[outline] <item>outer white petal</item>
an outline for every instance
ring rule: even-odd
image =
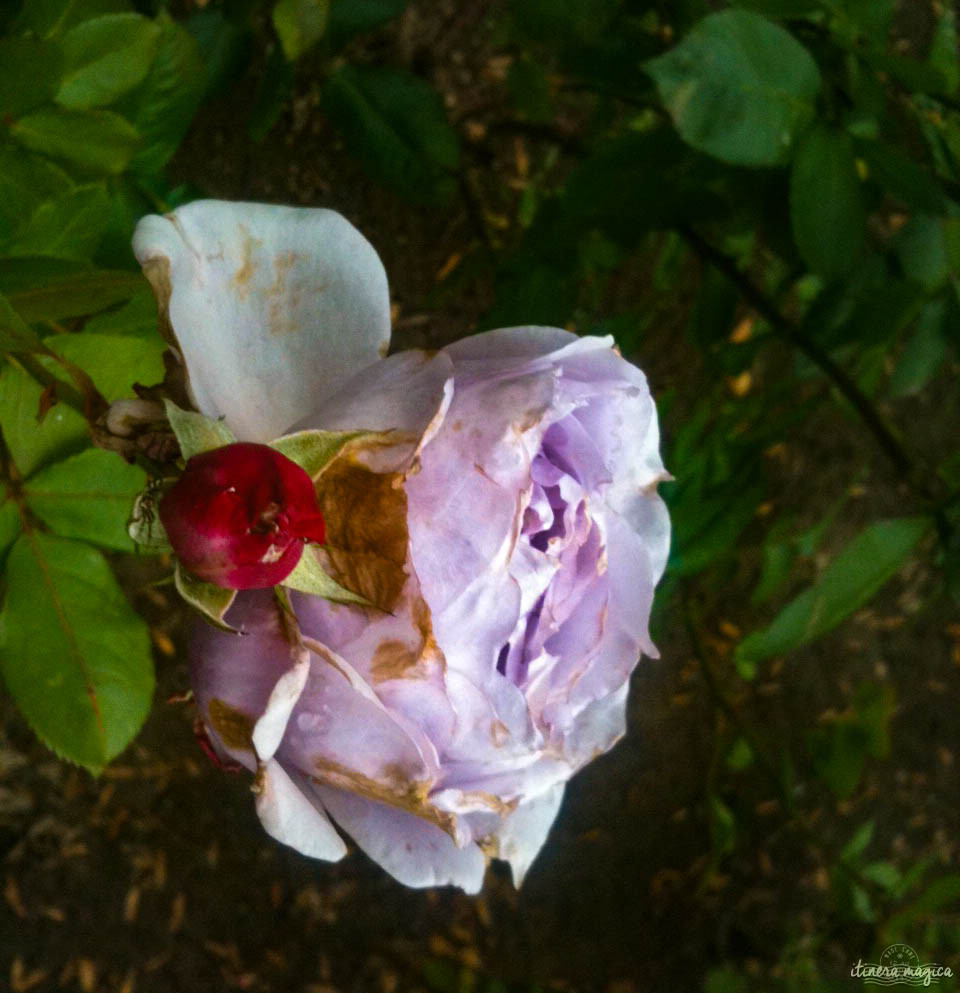
[[[266,441],[275,437],[319,405],[325,395],[385,352],[390,332],[388,287],[383,267],[374,249],[348,221],[330,210],[199,200],[163,217],[153,215],[141,219],[134,236],[134,252],[154,286],[184,356],[193,397],[201,412],[223,417],[240,440]]]
[[[275,759],[271,759],[260,768],[257,781],[256,811],[267,833],[277,840],[310,857],[336,862],[346,854],[346,846],[325,814],[313,798],[310,786],[305,781],[298,785]]]
[[[405,811],[336,789],[318,785],[315,789],[325,808],[366,854],[400,882],[411,887],[454,885],[471,894],[480,892],[487,862],[478,846],[471,843],[462,848],[457,848],[450,836],[433,824]]]
[[[265,709],[253,729],[252,740],[259,759],[265,761],[273,757],[282,740],[291,715],[305,687],[310,670],[310,661],[309,654],[304,648],[292,667],[280,677],[272,690]]]
[[[519,888],[533,862],[543,846],[561,805],[565,789],[565,783],[559,783],[543,794],[518,806],[514,812],[506,817],[498,833],[499,841],[499,857],[510,862],[514,885]]]

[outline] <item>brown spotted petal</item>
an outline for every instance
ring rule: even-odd
[[[175,339],[185,361],[191,395],[200,412],[224,419],[240,440],[268,442],[311,411],[346,379],[385,353],[390,335],[389,298],[385,273],[375,250],[350,223],[334,211],[206,200],[197,201],[164,216],[151,215],[138,222],[133,250],[154,288],[167,333]]]

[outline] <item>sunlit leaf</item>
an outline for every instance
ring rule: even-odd
[[[64,35],[62,43],[65,58],[64,75],[55,99],[61,106],[80,110],[109,105],[144,79],[148,72],[156,51],[161,29],[152,21],[136,13],[117,13],[89,19],[79,24]]]
[[[124,108],[143,141],[130,162],[130,169],[139,172],[158,172],[173,155],[186,133],[203,97],[207,80],[207,72],[198,43],[188,31],[165,16],[158,19],[160,31],[155,57],[145,79]]]
[[[57,403],[47,412],[41,423],[38,419],[43,388],[19,368],[8,366],[0,373],[0,429],[20,476],[28,476],[40,466],[78,451],[88,443],[89,437],[86,422],[81,415],[63,403]]]
[[[5,248],[6,253],[13,255],[45,255],[82,261],[90,259],[99,245],[109,220],[111,204],[105,189],[101,185],[92,184],[74,188],[54,199],[41,203],[28,222]]]
[[[134,499],[144,485],[143,470],[128,464],[116,454],[92,448],[38,471],[25,485],[25,498],[30,509],[56,534],[69,538],[75,538],[120,551],[134,552],[134,545],[127,531],[127,521]]]
[[[0,490],[0,565],[1,567],[8,551],[21,532],[22,528],[21,514],[16,502],[7,491]]]
[[[129,122],[117,114],[103,110],[80,110],[60,108],[50,108],[36,111],[17,120],[10,126],[10,134],[25,147],[61,159],[68,160],[84,170],[99,174],[119,174],[125,169],[141,141],[140,136]]]
[[[9,692],[41,740],[61,756],[97,772],[122,750],[139,730],[149,710],[154,682],[147,629],[122,593],[101,553],[83,544],[35,531],[20,536],[8,558],[8,592],[0,621],[0,666]]]
[[[89,374],[98,389],[109,402],[132,395],[134,382],[149,385],[162,381],[164,373],[162,355],[166,345],[159,336],[139,337],[85,333],[78,335],[52,335],[44,342],[51,350],[81,367]],[[55,366],[50,364],[51,371],[57,372]]]
[[[28,278],[16,277],[15,284],[24,286],[8,292],[8,299],[19,315],[27,322],[54,321],[70,317],[94,314],[108,306],[126,300],[143,291],[148,285],[142,274],[119,270],[103,270],[87,269],[63,275],[41,275],[43,259],[31,260],[10,260],[26,262],[37,270],[37,276],[32,278],[28,268],[24,274]]]

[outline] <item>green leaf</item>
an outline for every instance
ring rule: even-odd
[[[898,234],[895,241],[895,249],[905,275],[925,289],[933,291],[943,287],[950,275],[950,262],[948,258],[945,234],[946,218],[916,213]]]
[[[180,445],[182,456],[185,461],[197,454],[222,447],[236,442],[236,438],[227,426],[221,421],[195,412],[183,410],[170,401],[165,399],[164,403],[168,419]]]
[[[0,40],[0,117],[16,117],[48,102],[57,91],[63,69],[63,54],[59,45],[33,37],[7,37]]]
[[[133,383],[139,382],[145,385],[155,384],[163,379],[164,369],[162,356],[166,346],[159,335],[143,338],[84,333],[80,334],[54,335],[47,338],[45,343],[52,351],[79,366],[89,374],[97,388],[109,402],[133,395]],[[52,364],[48,367],[59,375],[56,365]]]
[[[326,573],[311,546],[307,544],[296,567],[282,582],[283,586],[306,593],[320,596],[333,602],[373,606],[366,598],[342,587]]]
[[[363,32],[369,31],[381,26],[400,14],[409,5],[409,0],[330,0],[328,30],[337,45],[341,45],[354,35]]]
[[[0,490],[0,566],[1,566],[8,550],[22,531],[22,523],[19,509],[17,503],[6,493]]]
[[[927,60],[930,67],[939,73],[944,81],[943,93],[954,96],[960,88],[960,61],[958,57],[959,41],[958,43],[957,14],[953,7],[945,5],[937,12],[936,25]]]
[[[320,40],[326,30],[329,11],[329,0],[277,0],[272,10],[272,20],[287,60],[294,62]]]
[[[374,440],[382,433],[358,431],[346,432],[314,430],[307,430],[284,436],[271,442],[270,446],[304,469],[314,481],[347,444],[359,440]]]
[[[324,90],[325,107],[331,118],[343,131],[353,152],[376,180],[412,201],[428,203],[443,201],[453,194],[455,181],[452,175],[459,166],[459,137],[448,122],[441,96],[420,78],[399,70],[348,65],[331,75]]]
[[[42,344],[39,338],[25,322],[11,305],[7,298],[0,294],[0,351],[30,351],[42,349]]]
[[[102,110],[78,110],[59,108],[50,108],[37,111],[18,120],[10,127],[10,134],[25,147],[56,158],[64,159],[91,173],[114,175],[123,172],[142,139],[130,123],[117,114]]]
[[[157,304],[153,294],[148,291],[134,296],[127,302],[118,308],[100,313],[88,320],[84,325],[84,333],[103,335],[128,335],[142,337],[150,337],[158,334]]]
[[[86,422],[80,414],[61,403],[54,405],[40,423],[37,418],[43,389],[24,370],[8,365],[0,375],[0,430],[21,477],[28,476],[43,464],[62,458],[77,451],[88,443],[89,437]]]
[[[142,138],[143,143],[130,162],[130,169],[137,172],[157,173],[163,168],[179,146],[203,98],[207,80],[207,72],[197,40],[184,28],[163,15],[158,20],[160,32],[156,55],[143,84],[131,97],[127,115]]]
[[[89,546],[33,531],[20,537],[9,556],[7,598],[0,620],[0,667],[11,695],[39,737],[58,754],[95,772],[123,750],[140,728],[151,704],[154,681],[147,628],[126,600],[103,556]]]
[[[902,878],[900,871],[891,863],[883,861],[875,861],[865,865],[860,869],[861,875],[887,892],[892,892],[899,884]]]
[[[733,6],[744,8],[770,17],[783,18],[801,17],[818,10],[818,0],[733,0]]]
[[[790,182],[790,205],[794,237],[801,256],[812,271],[828,280],[837,278],[849,272],[862,250],[866,224],[866,216],[851,138],[844,132],[820,124],[808,130],[798,144],[792,166]]]
[[[156,52],[161,29],[154,22],[134,12],[105,15],[82,22],[67,33],[62,41],[65,58],[64,76],[55,99],[61,106],[81,110],[108,105],[140,83],[147,75]]]
[[[784,29],[757,14],[740,10],[727,10],[702,19],[673,50],[644,64],[682,137],[692,146],[729,163],[750,166],[780,165],[790,158],[795,139],[814,115],[814,101],[821,85],[818,67],[806,49]]]
[[[866,732],[854,721],[842,719],[828,727],[816,729],[807,737],[812,761],[817,774],[830,789],[841,799],[850,798],[860,781],[868,753]]]
[[[13,27],[14,33],[32,33],[47,38],[58,37],[78,23],[103,14],[129,11],[131,6],[130,0],[26,0]]]
[[[33,154],[22,148],[7,143],[0,146],[0,241],[4,240],[25,224],[40,205],[47,200],[55,198],[72,189],[74,184],[66,172],[42,156]]]
[[[906,929],[919,919],[933,915],[946,907],[952,907],[960,903],[960,873],[951,873],[942,876],[932,882],[922,894],[903,910],[889,917],[885,923],[883,933],[892,940],[900,940]]]
[[[727,753],[725,761],[727,768],[733,771],[742,771],[747,768],[753,763],[754,757],[753,751],[748,741],[742,737],[738,737],[732,744]]]
[[[929,521],[925,516],[884,520],[870,525],[845,547],[827,567],[819,580],[788,605],[768,627],[749,635],[736,649],[736,661],[745,664],[791,651],[825,634],[866,603],[896,573],[922,536],[929,530]]]
[[[5,248],[6,253],[12,255],[45,255],[88,262],[96,251],[105,231],[110,216],[111,204],[105,189],[99,183],[75,188],[54,199],[41,203],[25,226]]]
[[[890,394],[895,397],[910,396],[919,394],[945,361],[949,351],[949,343],[943,330],[947,312],[946,300],[934,299],[925,304],[913,332],[900,357],[890,381]]]
[[[224,617],[236,597],[236,590],[226,589],[200,580],[185,570],[178,561],[175,568],[174,576],[176,588],[185,601],[195,608],[217,627],[229,631],[236,631],[224,621]]]
[[[931,214],[939,214],[945,210],[947,202],[934,177],[921,165],[897,146],[885,142],[861,141],[857,143],[857,154],[862,157],[867,166],[870,179],[906,205]]]
[[[712,849],[715,857],[725,855],[734,850],[736,843],[737,828],[735,815],[728,805],[716,795],[710,795],[710,828]]]
[[[875,822],[871,820],[863,823],[855,832],[849,842],[845,845],[840,854],[840,861],[857,863],[873,839],[875,828]]]
[[[56,321],[71,317],[93,314],[113,304],[127,300],[149,287],[142,274],[119,270],[99,270],[89,269],[60,276],[56,275],[27,280],[27,287],[9,292],[9,302],[26,322]]]
[[[25,496],[29,507],[53,532],[63,537],[79,539],[119,551],[133,552],[134,545],[127,531],[127,521],[133,501],[144,485],[144,474],[142,470],[125,462],[116,454],[92,448],[40,470],[25,484]]]

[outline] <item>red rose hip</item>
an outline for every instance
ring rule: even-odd
[[[159,516],[171,545],[184,568],[202,580],[230,589],[266,588],[282,582],[296,567],[306,542],[322,543],[326,532],[312,480],[300,466],[268,446],[254,443],[235,443],[191,457],[181,477],[159,502]]]

